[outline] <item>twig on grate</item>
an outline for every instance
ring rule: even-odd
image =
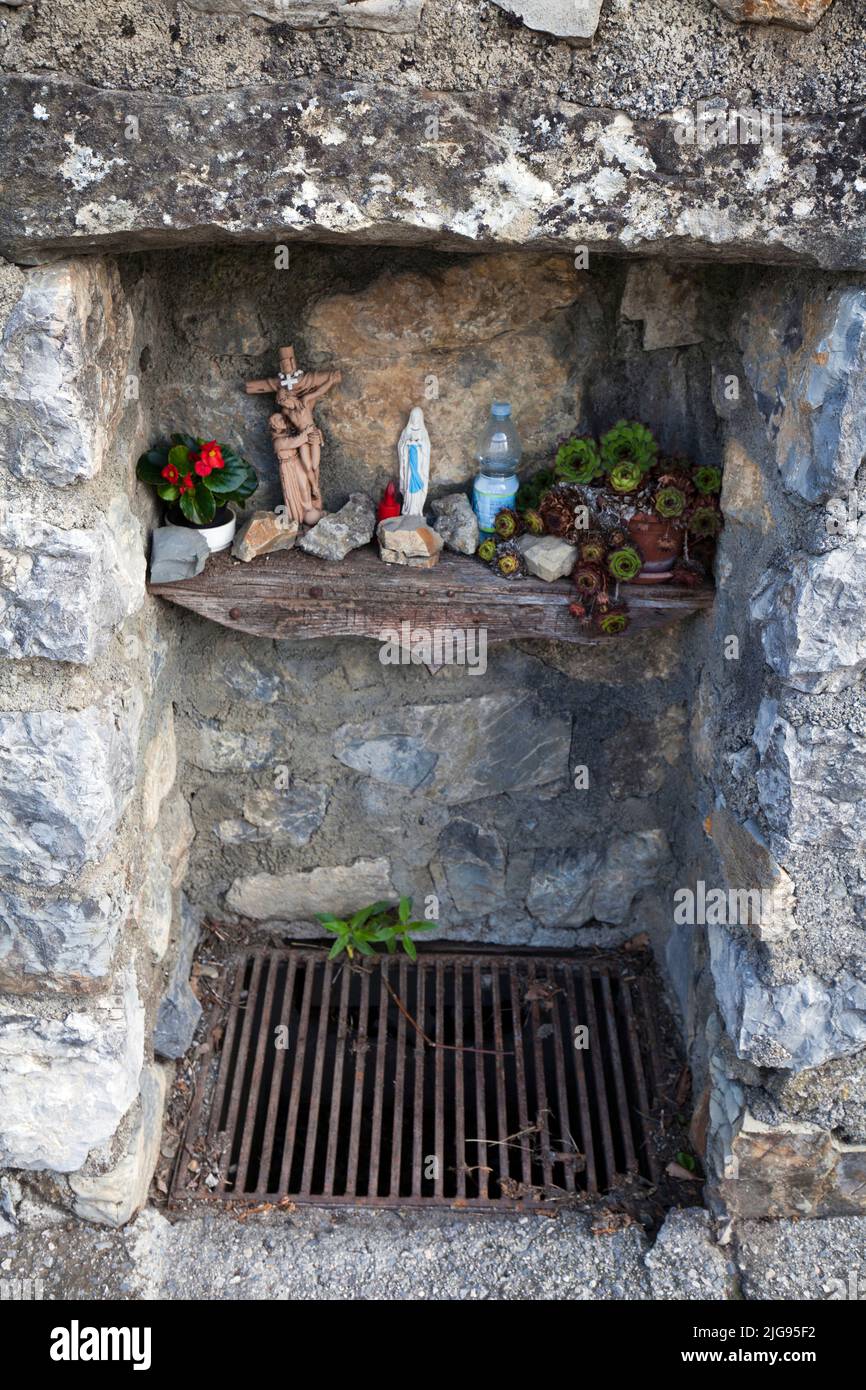
[[[407,1009],[398,995],[384,975],[380,975],[380,979],[397,1007],[427,1045],[443,1050],[495,1056],[513,1056],[514,1052],[495,1049],[489,1049],[437,1042],[429,1037]],[[356,966],[363,973],[371,974],[360,966]]]

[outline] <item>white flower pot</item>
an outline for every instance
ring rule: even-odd
[[[165,524],[175,529],[185,529],[197,531],[205,540],[211,553],[219,553],[230,547],[234,538],[236,530],[236,517],[234,512],[230,512],[229,519],[218,524],[204,527],[180,527],[166,518]],[[222,510],[229,511],[227,507]]]

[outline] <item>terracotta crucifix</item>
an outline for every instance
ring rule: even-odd
[[[282,489],[289,516],[300,524],[312,525],[320,519],[323,510],[319,478],[322,436],[315,424],[312,406],[342,380],[340,371],[308,372],[298,369],[293,348],[289,346],[279,349],[279,372],[277,377],[248,381],[245,387],[248,394],[274,393],[278,409],[268,418],[273,445],[278,462]]]

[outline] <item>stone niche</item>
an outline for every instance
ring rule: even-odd
[[[348,911],[378,897],[436,895],[445,939],[558,946],[616,946],[647,933],[682,1023],[695,1081],[695,1145],[705,1153],[715,1199],[744,1214],[826,1214],[862,1209],[866,1024],[863,677],[866,670],[864,480],[866,369],[866,294],[857,275],[737,264],[591,258],[585,271],[559,251],[449,250],[300,243],[187,248],[71,258],[6,273],[0,363],[0,454],[5,469],[0,541],[0,990],[0,1165],[50,1177],[62,1197],[86,1219],[125,1221],[142,1201],[155,1154],[169,1062],[189,1048],[199,1009],[187,982],[202,915],[239,924],[251,937],[313,934],[316,910]],[[327,506],[359,490],[377,496],[395,470],[396,440],[412,405],[423,405],[433,446],[431,496],[468,485],[473,443],[492,397],[511,399],[529,467],[548,463],[560,437],[639,417],[655,430],[664,449],[726,468],[715,609],[675,627],[591,649],[535,641],[490,648],[487,670],[382,666],[375,643],[358,640],[268,641],[223,630],[145,594],[144,556],[156,509],[133,473],[138,452],[176,427],[235,442],[259,471],[261,505],[279,502],[264,399],[243,393],[244,380],[272,373],[284,342],[309,366],[340,366],[344,382],[320,404]],[[709,887],[773,890],[774,914],[755,926],[677,921],[673,895],[702,881]],[[63,444],[44,465],[38,443],[61,429]]]

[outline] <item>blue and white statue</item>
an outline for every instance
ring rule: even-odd
[[[400,487],[403,498],[402,511],[403,515],[423,516],[429,481],[431,447],[422,409],[416,406],[411,410],[408,422],[399,439],[398,450],[400,469]]]

